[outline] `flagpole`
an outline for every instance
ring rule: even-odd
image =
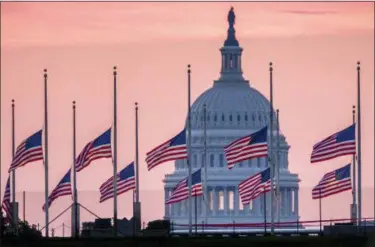
[[[271,183],[271,191],[270,195],[271,199],[270,205],[271,213],[271,234],[275,233],[274,232],[274,171],[273,144],[273,83],[272,79],[273,71],[272,62],[269,63],[270,67],[269,69],[270,73],[270,153],[271,159],[270,163]]]
[[[321,187],[319,190],[319,214],[320,230],[320,235],[322,232],[322,207],[321,192]]]
[[[264,200],[264,235],[268,234],[267,233],[267,225],[266,227],[267,221],[267,215],[266,211],[267,213],[266,207],[267,209],[266,204],[266,189],[264,188],[263,196]]]
[[[45,177],[45,206],[46,204],[45,211],[45,225],[46,223],[45,230],[45,235],[48,239],[49,233],[49,217],[48,196],[48,120],[47,95],[47,69],[44,69],[44,120],[44,128],[45,132],[44,135],[45,155],[44,159]]]
[[[354,153],[352,158],[353,168],[353,180],[352,184],[353,184],[352,190],[353,200],[351,211],[351,214],[352,222],[356,222],[357,220],[357,213],[356,196],[356,163],[355,158],[356,160],[356,156]],[[355,124],[355,107],[353,104],[352,111],[352,116],[353,124]]]
[[[195,234],[197,237],[197,197],[195,194],[194,200],[195,198],[194,202],[195,200]]]
[[[189,129],[188,136],[188,182],[189,192],[188,199],[189,199],[188,203],[189,207],[188,206],[189,212],[188,211],[189,220],[189,235],[193,234],[192,233],[192,180],[191,173],[192,175],[191,156],[191,107],[190,109],[191,103],[191,73],[190,64],[186,67],[188,67],[188,114],[188,131]]]
[[[77,184],[76,173],[76,103],[77,102],[73,101],[73,200],[74,198],[73,207],[73,221],[74,223],[72,227],[73,233],[73,237],[77,238],[79,234],[78,212]]]
[[[114,201],[114,236],[117,236],[117,183],[116,179],[117,175],[117,82],[117,69],[115,65],[113,69],[114,83],[114,104],[113,106],[114,114],[113,133],[114,131],[113,138],[114,136],[113,147],[113,175]]]
[[[207,182],[207,175],[208,177],[207,170],[208,170],[207,165],[207,123],[206,108],[206,104],[204,104],[204,161],[203,159],[204,165],[204,192],[205,192],[204,196],[205,200],[209,199],[208,198],[208,192],[207,187],[208,189]],[[210,202],[206,201],[205,205],[205,222],[207,225],[208,215],[208,209],[209,203]]]
[[[277,132],[276,137],[277,145],[276,162],[276,171],[277,179],[276,177],[277,182],[276,185],[276,206],[277,222],[280,223],[280,134],[279,115],[279,109],[277,109]]]
[[[16,232],[17,228],[17,223],[18,219],[17,215],[16,198],[15,193],[16,195],[16,169],[13,169],[12,174],[12,191],[11,189],[12,197],[12,209],[13,223],[12,221],[14,231]],[[15,102],[13,98],[12,100],[12,159],[14,159],[15,151]]]
[[[136,155],[135,159],[136,173],[136,193],[135,208],[134,206],[135,210],[134,212],[136,219],[135,217],[136,223],[136,231],[137,235],[140,231],[141,225],[141,209],[139,199],[139,194],[140,190],[139,183],[139,148],[138,129],[138,104],[136,101],[135,106],[135,114],[136,124],[135,122],[136,128],[136,144],[135,142],[136,148]]]
[[[357,65],[357,112],[357,116],[358,120],[357,121],[358,141],[358,150],[357,159],[358,179],[358,213],[359,225],[361,225],[362,215],[362,191],[361,170],[361,115],[360,94],[360,63],[358,60]]]

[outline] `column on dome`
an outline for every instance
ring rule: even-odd
[[[224,188],[223,194],[224,192],[224,199],[223,197],[224,205],[224,215],[228,215],[229,213],[229,193],[228,188],[226,185]]]
[[[170,206],[169,204],[165,204],[165,217],[169,217],[170,215],[170,209],[169,211]],[[165,203],[169,197],[169,193],[170,189],[166,187],[164,188],[165,198]]]
[[[215,187],[214,186],[212,190],[213,192],[213,215],[217,215],[218,211],[218,197],[217,188]]]
[[[234,211],[235,215],[238,215],[239,213],[239,197],[238,188],[236,185],[234,188]]]
[[[281,209],[280,207],[281,215],[284,216],[285,216],[286,210],[285,211],[286,207],[286,196],[285,189],[283,186],[281,189],[280,187],[281,195]]]
[[[299,216],[299,206],[298,208],[299,204],[299,190],[297,187],[295,190],[295,215],[298,216]]]
[[[290,191],[291,192],[290,188],[286,188],[287,200],[287,216],[290,217],[291,213],[291,195]]]

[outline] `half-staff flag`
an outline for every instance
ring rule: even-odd
[[[312,193],[312,198],[314,199],[318,199],[326,197],[345,191],[350,190],[352,189],[351,182],[350,169],[351,165],[349,164],[345,166],[333,171],[326,174],[323,177],[318,184],[313,188]]]
[[[6,214],[6,215],[4,219],[6,223],[11,223],[12,221],[12,209],[10,199],[11,195],[10,186],[10,176],[9,176],[7,181],[4,195],[2,203],[2,209]]]
[[[16,152],[12,161],[9,171],[10,172],[15,169],[19,167],[25,166],[28,162],[29,163],[36,161],[43,160],[42,136],[42,130],[39,130],[23,141],[21,143],[17,148]]]
[[[258,131],[251,134],[238,139],[227,146],[224,149],[225,154],[229,169],[232,169],[235,164],[245,160],[267,156],[268,155],[267,142],[267,126]]]
[[[136,188],[135,181],[135,180],[134,161],[118,173],[117,176],[116,180],[117,186],[117,196],[122,194],[128,191]],[[111,198],[114,197],[113,180],[113,176],[105,182],[100,186],[100,191],[101,195],[100,199],[100,203],[105,201],[106,200]]]
[[[355,124],[354,124],[330,136],[319,142],[313,146],[313,150],[311,156],[311,163],[314,163],[329,160],[341,156],[347,155],[351,155],[356,153],[355,128]]]
[[[68,195],[72,195],[71,180],[71,169],[69,169],[69,170],[65,175],[60,181],[50,195],[49,194],[48,201],[48,208],[49,208],[53,201],[59,197]],[[45,206],[44,204],[42,208],[44,212],[45,210]]]
[[[111,143],[111,129],[109,129],[92,141],[87,144],[82,151],[78,156],[76,159],[76,171],[79,172],[88,166],[89,166],[92,161],[102,158],[112,158]]]
[[[188,176],[181,181],[177,184],[168,200],[167,199],[166,204],[171,204],[179,202],[188,199],[189,193],[188,180]],[[198,170],[192,174],[192,197],[196,197],[202,195],[203,193],[201,175],[201,169]]]
[[[240,183],[238,186],[240,198],[243,205],[247,205],[249,204],[251,200],[253,200],[263,193],[269,192],[271,189],[270,168],[268,168],[263,171],[251,176]]]
[[[148,169],[149,170],[165,162],[174,160],[187,159],[186,133],[184,128],[184,130],[174,137],[166,142],[158,146],[146,154],[146,161]]]

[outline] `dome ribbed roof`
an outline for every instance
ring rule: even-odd
[[[269,120],[270,103],[260,92],[253,88],[247,83],[215,83],[213,87],[207,90],[196,99],[191,108],[192,120],[192,128],[203,128],[204,105],[206,105],[207,121],[207,127],[210,128],[258,128],[268,124]]]

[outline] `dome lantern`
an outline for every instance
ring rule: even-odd
[[[243,50],[239,45],[239,43],[235,36],[235,31],[234,27],[235,21],[235,14],[232,6],[229,12],[227,20],[228,20],[229,26],[227,33],[227,37],[224,43],[224,45],[220,50],[222,55],[221,76],[219,80],[217,81],[218,83],[223,82],[231,83],[236,82],[248,83],[248,81],[245,81],[242,75],[241,59],[242,51]]]

